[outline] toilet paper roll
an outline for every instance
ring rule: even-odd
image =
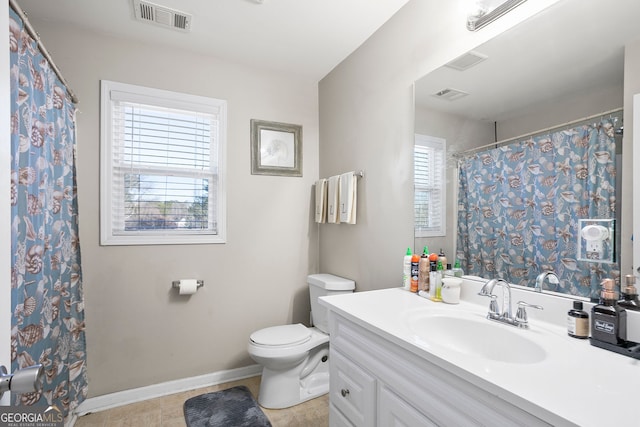
[[[182,295],[190,295],[194,294],[197,290],[198,288],[198,284],[196,279],[181,279],[179,285],[179,294]]]

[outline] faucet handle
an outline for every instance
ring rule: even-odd
[[[490,295],[491,300],[489,308],[489,312],[494,314],[499,315],[500,313],[500,311],[497,302],[497,296],[495,295]]]
[[[518,306],[515,319],[516,323],[521,327],[528,328],[528,318],[526,310],[527,306],[528,307],[536,309],[543,310],[543,307],[539,305],[534,305],[520,300],[517,304]]]
[[[500,315],[500,310],[497,303],[497,296],[492,294],[486,294],[481,293],[477,294],[479,295],[491,298],[491,301],[489,307],[489,315]]]

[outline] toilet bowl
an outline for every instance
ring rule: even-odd
[[[328,393],[329,389],[329,352],[328,311],[318,303],[318,297],[352,292],[356,285],[353,281],[329,274],[308,275],[311,302],[313,327],[307,327],[300,323],[296,324],[267,327],[251,334],[248,345],[248,351],[253,360],[263,366],[260,388],[258,396],[258,403],[265,408],[278,409],[289,407]]]

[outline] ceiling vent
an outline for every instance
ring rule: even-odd
[[[182,31],[190,31],[191,27],[192,15],[173,9],[142,0],[133,0],[135,16],[137,20],[146,22],[169,28],[171,28]]]
[[[488,57],[487,55],[474,51],[470,51],[444,65],[457,70],[464,71],[470,68],[487,59]]]
[[[432,95],[440,99],[452,101],[459,99],[468,95],[468,93],[463,91],[451,88],[446,88]]]

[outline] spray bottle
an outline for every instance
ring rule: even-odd
[[[419,284],[418,286],[419,276],[419,264],[420,258],[417,254],[413,254],[411,260],[411,278],[410,291],[417,294],[418,290]]]
[[[403,280],[402,285],[405,290],[409,291],[411,287],[411,259],[413,254],[411,248],[408,246],[406,254],[403,261]]]

